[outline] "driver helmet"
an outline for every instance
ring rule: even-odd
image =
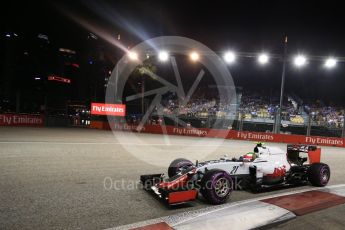
[[[257,155],[253,152],[249,152],[243,155],[243,160],[246,161],[251,161],[255,160],[256,156]]]

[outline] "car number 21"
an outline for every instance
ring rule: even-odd
[[[230,173],[231,174],[235,174],[237,171],[239,167],[240,166],[233,166],[233,168]]]

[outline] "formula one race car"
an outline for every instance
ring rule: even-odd
[[[261,143],[257,143],[253,152],[245,154],[238,158],[228,159],[226,157],[216,160],[192,163],[191,161],[181,158],[172,161],[168,169],[168,174],[169,178],[165,178],[164,174],[142,175],[140,179],[145,189],[152,191],[161,199],[171,205],[188,202],[196,199],[199,191],[206,200],[212,204],[221,204],[227,201],[233,189],[240,189],[236,187],[247,188],[256,191],[266,188],[271,188],[275,186],[284,186],[304,184],[310,183],[314,186],[326,186],[330,178],[330,169],[328,165],[320,162],[321,153],[321,149],[315,146],[297,145],[288,145],[286,151],[276,147],[266,147]]]

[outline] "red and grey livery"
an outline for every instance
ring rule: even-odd
[[[327,185],[330,178],[330,169],[328,165],[320,162],[321,154],[321,149],[315,146],[301,145],[288,145],[286,151],[276,147],[265,147],[262,143],[258,143],[255,147],[253,152],[242,155],[238,158],[228,159],[226,157],[216,160],[193,163],[187,159],[181,158],[174,160],[170,165],[168,169],[168,178],[165,178],[163,174],[141,175],[140,179],[143,184],[145,189],[152,191],[161,199],[170,205],[174,205],[195,200],[200,192],[206,200],[212,204],[221,204],[226,202],[230,196],[233,189],[240,189],[235,187],[235,183],[243,188],[249,188],[256,191],[264,188],[268,188],[311,183],[312,185],[321,187]]]

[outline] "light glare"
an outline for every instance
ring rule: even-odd
[[[224,59],[227,63],[233,63],[235,61],[236,57],[235,53],[233,52],[227,52],[226,54],[225,52]]]
[[[269,56],[266,54],[261,54],[260,56],[259,54],[258,61],[260,64],[267,64],[269,59]]]
[[[298,55],[296,58],[295,56],[294,63],[297,67],[300,67],[306,64],[306,60],[307,61],[305,56],[301,55]]]
[[[138,60],[138,54],[135,52],[129,51],[128,54],[129,59],[132,60]]]
[[[169,55],[167,51],[160,51],[158,55],[159,60],[164,62],[168,60],[169,59]]]
[[[328,58],[325,63],[325,67],[328,68],[332,68],[336,66],[337,60],[333,58]]]
[[[192,52],[190,55],[190,57],[192,61],[196,61],[199,60],[199,54],[196,52]]]

